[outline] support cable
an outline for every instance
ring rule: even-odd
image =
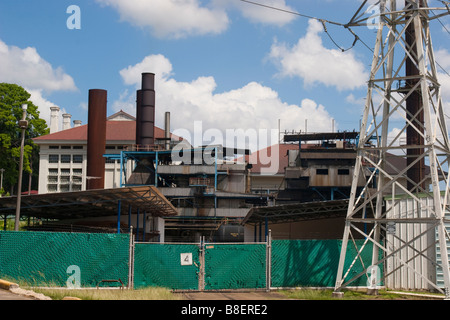
[[[316,20],[321,22],[324,21],[328,23],[340,26],[344,26],[344,24],[337,22],[318,18],[318,17],[311,16],[288,10],[275,7],[248,0],[240,0],[240,1],[259,6],[274,10],[283,12],[311,19]]]

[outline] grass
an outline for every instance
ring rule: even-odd
[[[365,291],[351,290],[343,290],[344,294],[342,298],[333,297],[333,290],[317,290],[302,289],[298,290],[283,290],[279,292],[283,294],[289,299],[310,300],[424,300],[433,299],[428,297],[420,295],[411,295],[407,292],[401,293],[395,292],[391,292],[387,290],[379,290],[377,295],[368,295]]]
[[[75,297],[84,300],[179,300],[178,296],[173,294],[169,289],[156,287],[149,288],[135,290],[121,289],[63,289],[41,288],[33,288],[33,291],[37,293],[41,293],[55,300],[61,300],[65,297]]]
[[[122,289],[75,289],[53,288],[33,288],[34,292],[43,294],[55,300],[61,300],[66,297],[75,297],[84,300],[179,300],[183,298],[179,295],[172,293],[169,289],[157,287],[134,290]],[[345,290],[342,298],[332,297],[333,290],[319,289],[297,289],[295,290],[282,290],[278,292],[286,296],[287,299],[310,300],[426,300],[433,299],[422,295],[411,295],[407,292],[401,293],[384,290],[379,290],[378,295],[368,295],[365,291],[351,290]]]

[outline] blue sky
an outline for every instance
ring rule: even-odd
[[[1,0],[0,5],[0,82],[18,83],[30,92],[44,119],[49,120],[49,106],[56,105],[72,115],[72,119],[87,122],[88,89],[100,88],[108,91],[108,115],[113,114],[121,109],[135,116],[135,93],[140,84],[140,72],[152,72],[156,74],[156,124],[162,127],[164,112],[171,111],[172,130],[181,129],[193,131],[195,121],[202,121],[202,130],[213,129],[223,132],[228,129],[278,129],[278,119],[283,130],[331,131],[333,124],[335,130],[358,130],[367,90],[366,86],[372,55],[366,45],[374,47],[375,31],[362,26],[354,29],[364,42],[359,42],[349,51],[341,52],[330,39],[318,21],[261,7],[238,0],[45,0]],[[348,22],[361,4],[362,0],[254,0],[260,3],[318,18],[344,23]],[[450,17],[445,17],[432,23],[433,40],[438,62],[450,74]],[[335,42],[343,48],[351,47],[354,37],[344,28],[327,23],[326,27]],[[80,29],[69,29],[66,22],[72,15],[66,11],[71,4],[80,7]],[[442,71],[443,96],[446,107],[450,109],[450,77]],[[429,1],[430,5],[443,5],[438,1]]]

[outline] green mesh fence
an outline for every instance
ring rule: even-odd
[[[79,271],[80,286],[85,287],[95,287],[103,280],[121,280],[124,285],[128,285],[129,267],[129,243],[130,239],[128,234],[102,234],[0,231],[0,277],[39,286],[67,286],[67,281],[73,274],[76,267]],[[203,283],[205,290],[266,288],[266,244],[205,244],[203,258],[198,244],[174,244],[136,243],[134,254],[134,288],[153,286],[182,290],[200,290],[199,283]],[[271,287],[296,287],[301,286],[334,287],[336,279],[342,241],[338,240],[273,240],[272,244],[271,267]],[[362,254],[362,261],[357,260],[346,280],[360,273],[363,269],[371,264],[372,245],[368,244]],[[345,271],[356,256],[357,250],[349,243],[344,269]],[[366,277],[362,276],[349,285],[356,286],[366,286]],[[360,240],[356,242],[360,247],[364,241]],[[183,257],[189,257],[188,261],[182,261]]]
[[[126,286],[128,282],[129,238],[128,234],[95,234],[73,233],[31,232],[0,231],[0,277],[23,281],[29,284],[39,286],[58,286],[65,287],[70,277],[79,276],[79,284],[83,287],[95,287],[103,280],[121,280]]]
[[[207,244],[205,247],[205,290],[257,288],[266,288],[266,244]]]
[[[184,290],[198,290],[199,253],[199,249],[198,245],[192,244],[163,244],[141,243],[136,243],[134,257],[134,287],[137,289],[144,287],[154,286],[163,287],[171,289]],[[192,263],[183,265],[181,259],[183,253],[183,258],[188,254],[192,255]]]
[[[342,241],[338,240],[274,240],[272,243],[272,258],[271,283],[272,287],[334,287],[336,279],[339,262]],[[346,271],[356,256],[357,252],[353,245],[349,243],[347,249],[346,258],[344,266],[344,272]],[[372,249],[371,243],[367,243],[361,255],[365,268],[371,265]],[[364,268],[359,258],[345,280],[349,280],[364,270]],[[367,276],[362,276],[349,285],[354,286],[366,286]],[[356,240],[359,249],[363,243],[363,240]]]

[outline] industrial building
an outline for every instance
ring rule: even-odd
[[[106,118],[106,90],[89,90],[89,111],[88,124],[81,125],[79,121],[74,121],[74,126],[70,127],[71,115],[62,114],[62,130],[58,130],[61,116],[57,107],[51,108],[50,134],[36,138],[34,142],[40,146],[39,198],[55,199],[53,193],[59,193],[61,197],[79,193],[88,195],[105,190],[138,190],[142,187],[152,187],[172,208],[176,208],[176,214],[167,215],[162,219],[154,219],[150,210],[134,209],[127,214],[129,208],[117,207],[117,215],[76,215],[63,212],[58,217],[52,216],[52,221],[38,229],[60,230],[64,224],[73,229],[74,225],[126,228],[133,226],[136,238],[142,241],[196,241],[202,236],[224,240],[231,233],[225,230],[238,229],[231,240],[243,241],[243,228],[239,224],[254,204],[260,204],[260,197],[248,193],[248,167],[245,162],[230,160],[223,155],[249,154],[249,150],[239,150],[215,146],[193,148],[187,141],[170,133],[170,114],[165,112],[165,129],[154,126],[155,107],[154,74],[144,73],[142,77],[142,89],[137,91],[136,117],[120,111]],[[176,161],[171,158],[176,152],[185,162]],[[67,200],[74,204],[77,200]],[[95,122],[95,126],[88,125]]]
[[[40,229],[57,230],[80,225],[92,227],[129,230],[132,225],[138,241],[175,242],[194,242],[204,238],[210,241],[264,241],[270,227],[274,238],[339,238],[345,217],[355,164],[357,132],[300,133],[284,135],[283,142],[252,153],[248,150],[225,147],[221,145],[193,146],[181,137],[175,136],[170,132],[170,113],[165,112],[165,129],[157,128],[154,123],[156,104],[153,73],[142,73],[142,89],[136,91],[136,117],[121,111],[106,117],[106,91],[97,89],[89,91],[89,111],[88,124],[81,125],[80,121],[73,121],[74,127],[70,127],[71,115],[62,114],[62,130],[58,130],[61,116],[57,107],[51,109],[51,133],[33,140],[40,146],[39,196],[54,199],[54,193],[63,194],[71,199],[66,203],[79,204],[72,195],[79,193],[89,196],[95,192],[124,189],[137,193],[144,187],[151,187],[171,209],[171,214],[153,216],[154,206],[134,208],[132,201],[122,201],[106,214],[79,215],[53,211],[50,222]],[[375,177],[371,184],[375,189],[377,181]],[[359,186],[363,186],[367,181],[360,181]],[[368,167],[367,178],[372,173]],[[269,163],[260,159],[270,159]]]
[[[90,131],[88,124],[82,126],[78,120],[70,127],[70,115],[62,115],[63,130],[59,130],[60,117],[58,108],[52,108],[51,133],[33,140],[40,146],[40,167],[39,194],[80,192],[84,191],[149,186],[155,187],[176,210],[175,214],[154,221],[149,212],[137,210],[132,218],[123,213],[121,217],[93,217],[78,219],[76,223],[87,225],[115,225],[118,219],[122,228],[133,225],[137,239],[144,241],[197,241],[202,237],[212,241],[227,241],[264,240],[265,233],[260,222],[258,226],[244,226],[243,221],[250,221],[247,216],[259,209],[272,207],[276,211],[280,204],[315,202],[347,198],[350,185],[355,153],[353,140],[358,136],[356,132],[349,133],[285,135],[284,142],[253,153],[249,151],[215,145],[192,147],[189,142],[170,133],[170,114],[165,112],[165,129],[154,126],[155,106],[154,74],[144,73],[142,77],[142,88],[136,92],[136,117],[120,111],[106,118],[105,95],[104,90],[90,90],[89,121],[96,123],[94,132]],[[271,158],[270,168],[260,160],[262,156]],[[58,223],[75,223],[73,217],[69,220],[60,219]],[[95,110],[97,105],[101,105],[101,112]],[[270,221],[265,221],[266,228]]]

